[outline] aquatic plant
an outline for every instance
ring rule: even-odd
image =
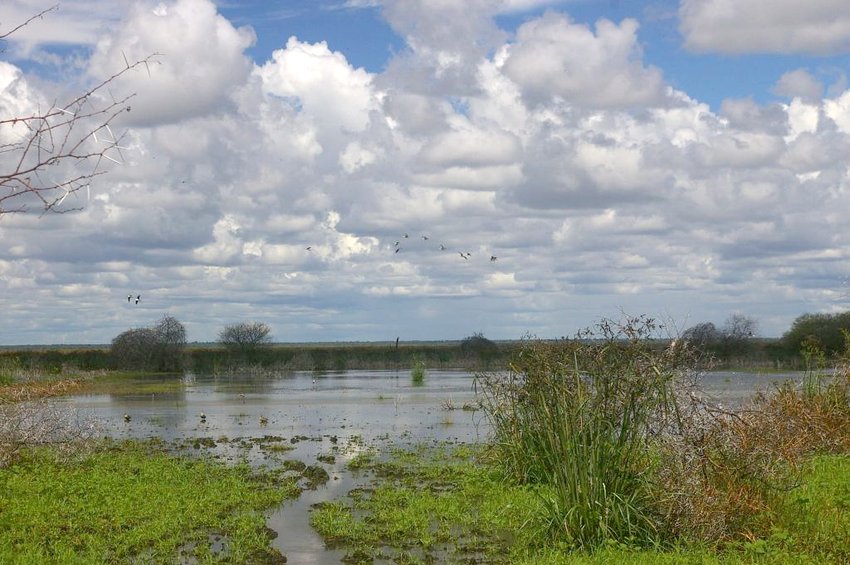
[[[425,361],[421,358],[415,358],[411,370],[411,381],[413,385],[418,386],[423,385],[426,374],[426,366]]]
[[[520,483],[541,484],[553,487],[547,501],[550,535],[579,548],[597,547],[606,539],[648,545],[659,540],[660,526],[650,478],[652,463],[649,438],[679,425],[674,385],[690,373],[686,347],[659,349],[650,340],[657,328],[652,319],[640,317],[618,324],[604,319],[594,330],[582,333],[579,339],[556,342],[528,341],[511,363],[508,374],[480,375],[476,378],[485,395],[484,407],[492,422],[499,458],[508,474]]]

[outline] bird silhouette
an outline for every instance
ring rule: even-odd
[[[310,251],[312,247],[311,246],[307,246],[306,249],[308,251]]]
[[[498,258],[496,256],[492,255],[491,254],[490,261],[493,262],[497,261]]]
[[[128,295],[127,298],[128,303],[130,303],[132,299],[132,295]]]
[[[128,413],[124,413],[123,418],[125,422],[130,422],[131,418],[129,414]]]
[[[140,301],[140,295],[137,295],[135,299],[135,304],[138,304]]]
[[[440,245],[440,250],[442,251],[444,251],[448,248],[445,245],[441,244]]]
[[[422,239],[426,241],[430,239],[429,238],[427,235],[421,235]]]
[[[469,258],[467,254],[466,256],[463,252],[459,252],[459,254],[463,259],[468,260]]]

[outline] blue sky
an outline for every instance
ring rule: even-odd
[[[124,146],[90,187],[63,200],[67,213],[41,216],[36,205],[24,213],[0,213],[0,343],[103,343],[129,327],[149,325],[166,312],[186,323],[191,340],[211,341],[225,324],[248,320],[266,321],[280,341],[458,339],[477,331],[498,339],[569,335],[603,317],[646,314],[666,320],[673,333],[705,320],[720,324],[733,313],[754,317],[762,335],[780,335],[801,313],[848,308],[850,180],[849,4],[838,0],[646,0],[348,0],[261,2],[87,0],[65,3],[9,37],[0,56],[0,119],[40,111],[120,69],[124,62],[159,53],[145,72],[130,72],[111,84],[107,96],[133,95],[132,110],[112,123]],[[50,5],[36,0],[12,0],[0,6],[0,33]],[[15,144],[26,137],[19,124],[0,125],[0,142]],[[70,163],[44,173],[59,180],[80,170]],[[15,168],[15,151],[0,153],[0,171]],[[125,299],[141,292],[139,305]]]

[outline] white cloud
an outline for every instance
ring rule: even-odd
[[[173,3],[161,3],[154,6],[148,3],[134,4],[128,16],[113,30],[98,41],[89,68],[90,73],[101,80],[119,71],[128,63],[139,61],[156,53],[155,60],[124,75],[112,85],[135,95],[131,103],[133,110],[124,116],[125,123],[143,125],[173,122],[219,110],[226,104],[232,89],[244,81],[251,69],[251,63],[243,52],[256,40],[250,28],[237,28],[216,12],[215,5],[208,0],[178,0]]]
[[[792,98],[798,97],[808,101],[816,101],[821,98],[823,91],[823,84],[814,77],[805,69],[797,69],[785,73],[780,77],[773,89],[775,94]]]
[[[257,73],[262,80],[264,92],[281,97],[291,97],[298,100],[304,112],[326,129],[340,129],[350,133],[362,131],[368,123],[370,112],[377,107],[377,94],[373,91],[371,75],[366,70],[353,68],[340,52],[331,52],[325,42],[314,44],[300,42],[297,38],[291,37],[287,42],[285,49],[275,50],[270,61],[258,68]]]
[[[681,33],[684,37],[686,48],[694,51],[730,54],[751,53],[779,53],[836,54],[850,52],[850,4],[842,0],[810,0],[803,2],[796,0],[681,0],[679,12]]]
[[[517,33],[516,43],[510,47],[504,63],[504,73],[518,84],[529,101],[540,104],[558,98],[579,106],[600,108],[661,104],[665,98],[665,88],[660,70],[643,65],[636,34],[638,25],[634,20],[623,20],[619,25],[604,19],[597,22],[594,32],[585,25],[572,22],[568,17],[553,12],[521,25]]]
[[[92,199],[83,211],[39,219],[32,215],[4,216],[0,226],[0,304],[7,322],[0,330],[0,342],[57,341],[67,336],[100,343],[167,310],[189,324],[191,339],[211,339],[226,322],[257,318],[273,325],[278,339],[378,339],[388,334],[422,338],[460,337],[478,329],[496,337],[563,335],[601,316],[628,312],[679,312],[718,322],[735,308],[774,321],[766,331],[782,331],[798,308],[830,307],[850,257],[845,215],[850,203],[850,92],[814,96],[816,84],[803,72],[787,75],[777,87],[792,98],[784,104],[727,98],[718,111],[664,84],[660,71],[643,62],[636,23],[601,21],[593,29],[554,12],[526,21],[513,39],[495,24],[506,3],[490,0],[435,2],[388,2],[384,9],[391,25],[410,42],[380,73],[368,73],[322,42],[289,41],[268,60],[251,65],[244,57],[252,36],[223,19],[208,2],[186,1],[168,4],[138,4],[97,43],[92,68],[103,68],[106,52],[163,50],[162,65],[136,74],[122,90],[138,86],[140,117],[126,126],[125,162],[92,185]],[[56,96],[55,85],[0,61],[0,112],[21,114]],[[142,292],[146,299],[137,309],[123,310],[128,292]],[[537,9],[541,2],[513,2],[512,10]],[[198,108],[178,112],[169,107],[185,108],[196,88]]]

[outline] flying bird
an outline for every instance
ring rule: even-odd
[[[135,304],[138,304],[140,301],[140,295],[137,295],[135,299]]]
[[[498,259],[497,256],[491,255],[490,257],[490,261],[493,262],[494,262]]]
[[[128,295],[127,298],[128,303],[130,303],[132,299],[132,295]]]
[[[312,247],[313,246],[307,246],[306,249],[308,251],[310,251]]]
[[[421,235],[422,239],[426,241],[430,239],[429,238],[427,235]]]
[[[395,247],[398,247],[400,245],[400,241],[396,241],[394,244]]]
[[[440,245],[440,250],[442,251],[444,251],[448,248],[445,245],[441,244]]]
[[[395,253],[398,253],[400,251],[400,247],[398,247],[395,249]]]
[[[409,237],[408,233],[404,233],[403,237],[405,238],[409,238]]]
[[[459,254],[463,259],[468,260],[469,257],[462,252],[459,252]]]

